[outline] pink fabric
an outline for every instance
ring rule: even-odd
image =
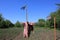
[[[27,24],[25,22],[24,29],[23,36],[25,37],[29,37],[28,36]]]
[[[28,36],[27,33],[27,29],[24,29],[24,36],[28,37],[26,36]]]

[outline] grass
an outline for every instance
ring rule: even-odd
[[[54,30],[52,29],[47,28],[39,27],[41,28],[37,27],[34,27],[34,34],[32,31],[30,37],[28,38],[23,38],[23,28],[12,28],[4,29],[0,29],[0,40],[4,40],[4,39],[8,40],[12,40],[10,39],[15,40],[54,40],[54,32],[53,34]],[[59,37],[60,35],[60,31],[57,30],[57,37]]]
[[[6,29],[0,29],[0,40],[7,39],[11,39],[17,36],[20,32],[22,28],[10,28]]]

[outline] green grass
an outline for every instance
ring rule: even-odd
[[[22,28],[10,28],[6,29],[0,29],[0,40],[7,39],[11,39],[15,37],[20,33]]]
[[[6,39],[9,40],[11,39],[16,40],[54,40],[54,30],[52,29],[40,27],[34,27],[34,34],[32,31],[30,37],[28,38],[23,38],[23,28],[12,28],[4,29],[0,29],[0,40]],[[59,38],[60,34],[60,31],[57,30],[57,35]]]

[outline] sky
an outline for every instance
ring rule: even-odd
[[[40,19],[48,19],[46,17],[50,15],[50,13],[56,11],[57,7],[55,4],[58,3],[60,3],[60,0],[0,0],[0,12],[4,18],[9,20],[14,23],[16,23],[16,21],[22,22],[26,22],[26,14],[25,10],[21,10],[21,7],[25,5],[27,5],[27,6],[28,20],[30,22],[37,22],[39,18]]]

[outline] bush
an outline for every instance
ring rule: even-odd
[[[15,24],[15,27],[22,27],[22,25],[18,20]]]

